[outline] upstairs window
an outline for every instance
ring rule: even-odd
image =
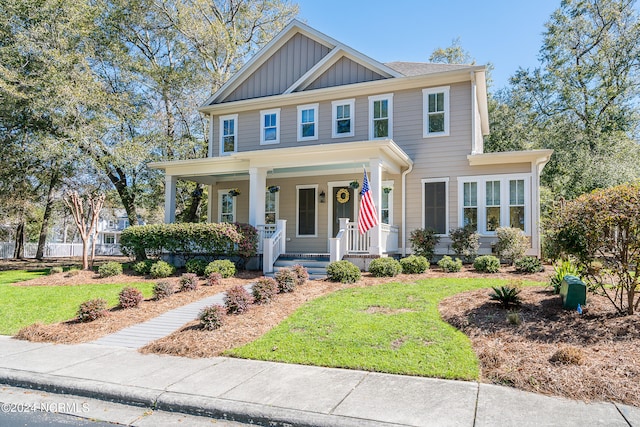
[[[369,114],[370,120],[369,135],[369,139],[391,139],[393,127],[392,123],[393,111],[393,94],[387,94],[383,95],[373,96],[369,97]]]
[[[280,109],[276,109],[272,110],[264,110],[260,112],[261,116],[261,137],[260,144],[275,144],[279,143],[280,133],[280,125],[279,127],[280,119]]]
[[[233,153],[237,151],[237,128],[238,114],[233,115],[223,116],[220,117],[220,155],[223,155]]]
[[[423,112],[424,116],[423,133],[423,137],[449,136],[449,86],[435,88],[423,89]]]
[[[354,125],[355,99],[349,99],[351,100],[333,101],[332,104],[332,138],[354,136]]]
[[[297,137],[298,141],[314,140],[318,140],[318,104],[313,104],[309,105],[298,106],[298,133]]]

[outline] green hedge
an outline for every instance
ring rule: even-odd
[[[177,254],[204,253],[216,256],[234,256],[249,257],[256,254],[258,235],[256,229],[249,224],[213,223],[183,223],[179,224],[158,224],[128,227],[122,233],[120,242],[122,251],[125,255],[132,256],[139,260],[148,257],[156,257],[164,252]]]

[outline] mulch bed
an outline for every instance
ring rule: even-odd
[[[523,288],[521,295],[523,303],[518,311],[522,321],[520,325],[515,325],[507,321],[507,311],[488,298],[489,289],[471,291],[455,295],[442,301],[439,307],[442,317],[469,336],[480,361],[483,381],[497,384],[508,385],[521,389],[546,394],[586,400],[611,400],[640,407],[640,361],[638,350],[640,346],[640,315],[620,316],[610,302],[603,296],[589,294],[588,303],[582,315],[575,311],[562,309],[560,297],[553,294],[549,288]]]

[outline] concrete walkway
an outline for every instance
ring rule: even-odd
[[[26,342],[0,336],[0,384],[93,398],[165,411],[180,412],[264,425],[325,426],[503,426],[640,426],[640,408],[610,403],[587,403],[523,392],[510,388],[471,382],[454,381],[357,371],[225,358],[191,359],[167,356],[143,355],[131,349],[92,344],[58,345]]]

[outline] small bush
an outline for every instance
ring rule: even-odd
[[[496,229],[496,234],[498,239],[495,248],[497,255],[513,264],[518,259],[522,258],[529,247],[529,240],[527,236],[525,236],[522,230],[518,228],[506,227],[500,227]]]
[[[475,270],[479,272],[490,273],[495,273],[499,272],[500,266],[500,261],[497,257],[490,255],[484,255],[476,258],[473,264]]]
[[[174,274],[175,268],[170,264],[161,260],[156,262],[151,266],[150,271],[150,276],[153,278],[165,278],[170,276]]]
[[[234,276],[236,272],[236,268],[234,263],[228,260],[215,260],[207,265],[203,274],[208,277],[212,272],[220,273],[223,278],[228,278]]]
[[[224,303],[228,314],[240,314],[248,310],[253,300],[252,296],[248,292],[243,286],[238,285],[233,287],[226,291],[224,298]]]
[[[138,306],[142,302],[144,298],[142,293],[139,289],[132,287],[128,286],[123,288],[119,294],[119,303],[121,307],[126,309],[130,308],[134,308]]]
[[[70,268],[66,275],[68,277],[74,277],[80,274],[81,270],[79,268],[75,267],[71,268]]]
[[[90,322],[107,315],[107,301],[101,297],[97,299],[94,299],[81,303],[77,315],[80,322]]]
[[[200,311],[198,318],[200,321],[200,325],[203,329],[210,330],[214,330],[219,328],[223,325],[225,316],[226,316],[226,311],[225,307],[216,304],[216,305],[207,306]]]
[[[516,307],[521,305],[521,300],[519,295],[521,291],[521,281],[515,281],[505,285],[493,287],[492,288],[494,292],[489,295],[490,299],[500,302],[503,308],[508,308],[512,306],[516,306]]]
[[[265,304],[269,303],[278,292],[279,288],[278,284],[275,279],[267,277],[262,277],[256,281],[252,289],[252,294],[254,298],[254,302],[257,304]]]
[[[298,277],[295,272],[288,268],[284,268],[275,272],[274,277],[278,285],[278,293],[284,293],[293,292],[296,286],[298,281]]]
[[[449,235],[452,242],[451,247],[456,255],[463,258],[464,260],[469,261],[476,257],[480,246],[479,235],[471,226],[467,225],[468,226],[450,230]]]
[[[50,268],[49,273],[50,275],[62,273],[63,271],[63,267],[59,266],[55,266],[55,267]]]
[[[522,317],[519,312],[515,311],[509,311],[507,315],[507,322],[512,325],[517,326],[521,324],[522,322]]]
[[[561,348],[554,353],[549,360],[549,361],[553,363],[570,364],[580,365],[584,363],[584,354],[581,349],[576,347],[569,346]]]
[[[194,273],[184,273],[181,277],[179,282],[181,291],[193,291],[197,289],[199,284],[198,280],[198,276]]]
[[[425,272],[429,267],[429,262],[426,258],[422,256],[410,255],[410,256],[400,259],[401,268],[403,273],[408,274],[420,274]]]
[[[543,269],[541,262],[537,257],[531,256],[526,256],[515,261],[515,265],[516,271],[524,273],[536,273],[542,271]]]
[[[349,283],[354,283],[361,279],[361,274],[360,270],[357,266],[350,262],[345,260],[341,260],[339,261],[335,261],[331,263],[327,266],[327,276],[329,280],[334,282]]]
[[[185,265],[186,272],[195,274],[198,276],[205,276],[205,270],[209,263],[208,261],[201,259],[192,259],[187,261]]]
[[[291,267],[291,271],[295,274],[297,278],[297,283],[295,283],[299,286],[304,285],[309,278],[309,274],[307,270],[304,266],[300,265],[295,265]]]
[[[98,273],[101,278],[115,276],[123,273],[122,265],[120,263],[111,261],[113,262],[108,262],[98,267]]]
[[[369,272],[375,277],[394,277],[402,272],[402,267],[400,263],[393,258],[387,257],[373,259],[369,266]]]
[[[135,274],[143,276],[149,275],[150,273],[151,268],[154,262],[153,260],[143,260],[145,261],[140,261],[133,264],[132,269],[133,270]]]
[[[424,229],[420,228],[412,231],[410,235],[410,240],[413,252],[419,256],[424,256],[429,261],[433,258],[435,251],[435,246],[440,242],[440,235],[439,237],[433,229]]]
[[[155,299],[158,300],[166,298],[172,295],[176,292],[176,286],[172,282],[166,281],[162,281],[155,284],[153,288],[153,294]]]
[[[459,272],[462,268],[463,264],[461,260],[457,257],[454,261],[450,256],[446,255],[441,258],[438,262],[438,266],[443,269],[443,271],[448,273],[453,272]]]
[[[221,274],[216,272],[211,272],[207,277],[207,278],[206,282],[208,286],[216,286],[221,284],[222,276]]]

